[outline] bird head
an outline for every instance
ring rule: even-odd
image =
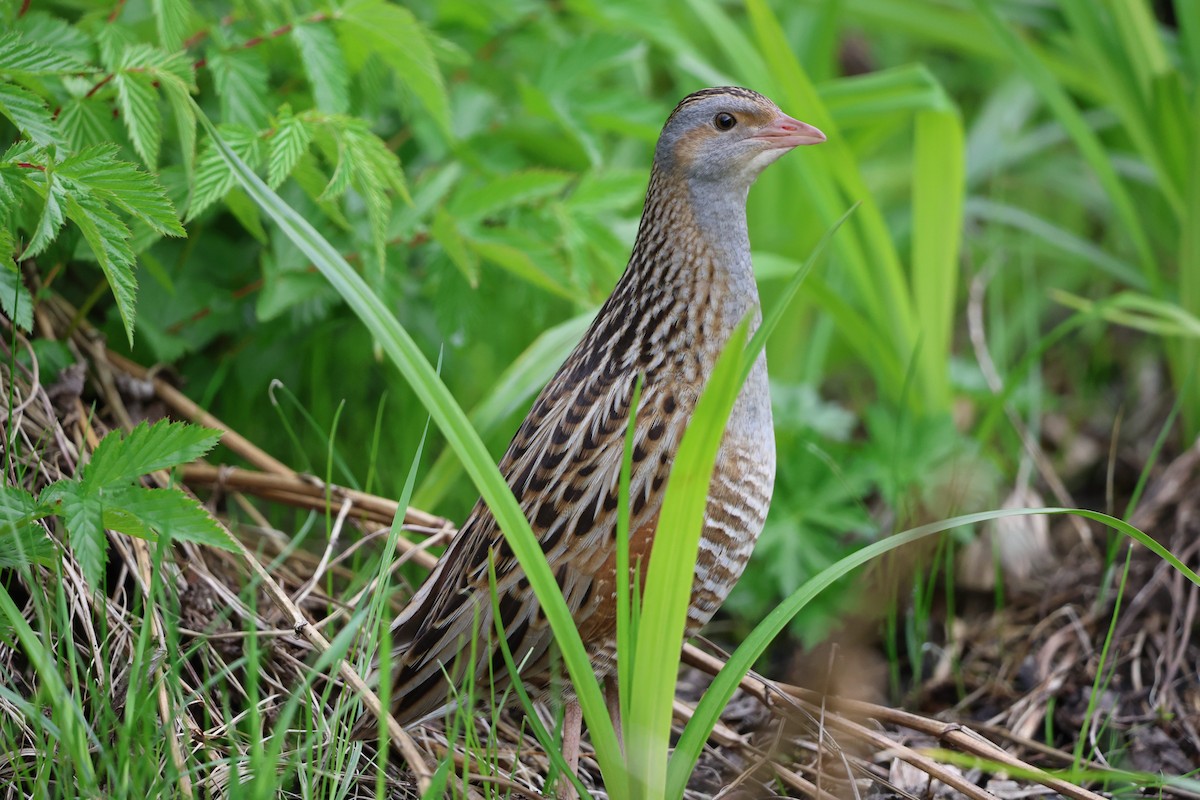
[[[701,90],[685,97],[668,118],[657,144],[655,158],[659,169],[693,183],[716,183],[746,189],[766,167],[796,146],[821,143],[826,140],[825,135],[815,127],[784,114],[773,101],[758,93],[741,87],[719,87]]]

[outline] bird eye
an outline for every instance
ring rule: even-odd
[[[737,120],[732,114],[725,112],[721,112],[714,117],[713,123],[718,130],[727,131],[736,126]]]

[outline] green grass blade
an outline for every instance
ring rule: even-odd
[[[513,494],[464,413],[406,330],[334,247],[275,193],[228,147],[206,116],[198,111],[199,120],[249,196],[271,217],[293,244],[308,257],[363,322],[401,372],[461,460],[467,472],[485,500],[526,574],[552,629],[580,701],[603,772],[622,769],[620,750],[603,698],[572,617],[538,543]]]
[[[1185,216],[1180,232],[1179,253],[1179,300],[1183,311],[1200,319],[1200,147],[1192,147],[1190,154],[1188,193]],[[1174,359],[1175,382],[1184,394],[1184,416],[1187,435],[1189,439],[1200,434],[1200,381],[1179,373],[1194,370],[1200,361],[1200,342],[1192,340],[1180,343]],[[1192,102],[1192,129],[1200,132],[1200,94]],[[1193,21],[1200,27],[1200,3],[1193,3],[1190,13],[1197,18]],[[1195,34],[1200,38],[1200,29]],[[1200,52],[1195,57],[1200,60]]]
[[[962,123],[956,109],[917,113],[912,182],[912,228],[911,280],[914,306],[921,324],[920,351],[917,356],[921,387],[927,408],[948,408],[952,400],[947,367],[951,354],[965,193],[965,149]]]
[[[40,635],[34,631],[2,584],[0,584],[0,618],[6,621],[20,643],[22,653],[29,661],[42,683],[42,695],[53,710],[51,720],[58,725],[58,740],[62,747],[61,757],[70,759],[81,796],[99,796],[100,790],[88,740],[88,728],[75,694],[66,687],[59,672],[61,668],[51,653],[45,649]],[[36,585],[31,581],[26,581],[26,585]],[[69,624],[65,624],[62,629],[69,629]]]
[[[740,387],[749,319],[744,319],[732,333],[700,399],[677,452],[666,488],[649,563],[636,644],[637,659],[634,665],[626,746],[631,795],[636,798],[662,798],[666,784],[672,713],[680,655],[711,478],[722,435]]]
[[[636,411],[639,407],[645,375],[640,373],[635,383],[630,406],[631,412],[625,438],[621,470],[619,477],[616,552],[616,636],[618,660],[618,694],[620,699],[621,724],[626,730],[629,717],[629,699],[632,693],[633,665],[636,661],[636,638],[639,618],[635,616],[630,577],[629,548],[630,538],[630,486],[636,427]],[[640,565],[638,575],[642,574]]]
[[[497,581],[493,559],[489,559],[489,584],[495,629],[496,640],[507,670],[512,679],[511,686],[526,714],[526,720],[553,766],[574,785],[582,798],[591,797],[578,776],[571,771],[559,747],[557,747],[551,732],[546,728],[537,712],[534,702],[519,677],[520,671],[514,659],[506,637],[500,610],[500,600],[496,589]],[[612,785],[616,783],[612,774],[605,772],[606,784]]]

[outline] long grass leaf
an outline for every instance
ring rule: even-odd
[[[70,759],[73,773],[78,783],[77,790],[84,796],[98,796],[100,791],[88,735],[88,725],[74,693],[64,684],[59,665],[52,654],[45,648],[42,638],[30,625],[12,599],[4,585],[0,584],[0,616],[14,633],[21,646],[21,653],[31,664],[41,683],[42,695],[53,712],[50,721],[57,724],[59,729],[57,739],[63,746],[61,757]],[[102,752],[98,744],[96,752]],[[45,720],[37,713],[37,718]]]
[[[961,120],[956,110],[921,111],[917,115],[913,165],[911,282],[914,307],[922,327],[918,360],[921,390],[926,395],[926,407],[936,409],[948,408],[951,401],[948,366],[951,354],[963,219],[965,187],[965,146]]]
[[[632,795],[636,798],[661,798],[666,784],[672,714],[679,661],[712,474],[726,424],[739,390],[750,318],[744,319],[730,336],[692,416],[675,457],[665,491],[646,579],[639,622],[630,703],[629,738],[626,743]]]

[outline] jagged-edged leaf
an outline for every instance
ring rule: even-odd
[[[69,58],[75,58],[79,54],[88,53],[93,43],[90,37],[78,27],[67,20],[38,9],[30,7],[27,11],[17,18],[12,25],[12,32],[22,35],[26,42],[35,42],[55,54],[64,54]],[[85,64],[84,68],[90,70],[90,66]]]
[[[134,254],[129,243],[130,233],[128,228],[116,215],[100,201],[89,193],[66,193],[64,205],[67,216],[80,230],[102,270],[113,293],[128,339],[132,343],[135,320],[136,280],[134,273]]]
[[[0,164],[21,161],[35,161],[40,158],[37,154],[41,153],[44,157],[44,152],[42,148],[35,143],[24,139],[19,139],[11,144],[0,159]]]
[[[213,75],[220,103],[222,120],[227,123],[245,125],[255,129],[265,127],[269,114],[265,99],[269,76],[268,69],[261,53],[256,50],[239,49],[234,51],[212,53],[207,64]]]
[[[388,226],[391,216],[392,202],[387,190],[398,191],[407,201],[409,198],[397,156],[359,120],[351,120],[343,132],[342,139],[345,145],[346,163],[350,168],[350,176],[353,184],[359,191],[365,201],[376,263],[382,269],[385,256]]]
[[[71,51],[54,49],[46,46],[43,42],[28,38],[16,32],[10,32],[0,36],[0,73],[12,75],[36,75],[69,73],[85,71],[87,67],[85,63],[77,59]]]
[[[156,165],[162,137],[162,121],[152,77],[145,72],[137,71],[118,72],[112,81],[116,85],[121,115],[132,144],[147,166],[153,169]]]
[[[334,33],[328,23],[300,23],[293,29],[292,36],[297,45],[305,72],[312,87],[316,107],[327,113],[345,113],[349,108],[349,75],[343,55]]]
[[[5,227],[0,227],[0,310],[21,329],[28,331],[32,328],[32,296],[22,282],[19,270],[12,257],[17,246],[12,231]]]
[[[59,113],[57,124],[70,150],[79,150],[89,146],[118,139],[120,134],[113,120],[111,110],[106,104],[82,97],[74,97],[64,103]]]
[[[377,53],[395,70],[399,79],[408,86],[444,132],[450,133],[449,103],[443,79],[425,32],[415,16],[407,8],[378,0],[351,0],[336,19],[343,49],[354,69],[360,69],[371,53]]]
[[[353,117],[347,129],[350,151],[360,174],[369,175],[371,180],[379,185],[382,190],[390,190],[400,195],[407,202],[411,202],[399,157],[376,135],[369,130],[366,123]]]
[[[285,106],[280,112],[274,131],[268,140],[269,153],[268,162],[268,184],[275,189],[288,177],[308,148],[311,141],[311,133],[304,122],[292,114],[290,108]]]
[[[54,544],[40,524],[33,521],[14,523],[0,521],[0,569],[14,568],[34,564],[49,566],[57,560],[59,554]]]
[[[193,219],[213,203],[225,196],[234,185],[236,179],[212,143],[207,141],[197,161],[195,180],[192,189],[192,195],[185,221]],[[262,161],[262,144],[257,131],[241,125],[224,125],[219,129],[223,138],[238,155],[253,169],[258,169]]]
[[[0,486],[0,522],[14,523],[37,516],[40,506],[36,498],[29,492],[17,486]]]
[[[40,145],[48,145],[62,143],[57,125],[42,99],[33,93],[13,84],[0,83],[0,113],[6,117],[23,133]]]
[[[323,191],[328,182],[327,178],[321,171],[318,165],[316,156],[310,152],[305,152],[292,171],[291,176],[311,200],[318,205],[330,220],[343,230],[349,230],[353,227],[337,203],[323,198]]]
[[[161,45],[168,51],[174,51],[179,49],[188,30],[188,17],[191,4],[185,0],[151,0],[151,9],[154,15]]]
[[[195,64],[185,51],[168,53],[156,48],[148,47],[143,51],[147,69],[163,84],[164,88],[168,85],[175,85],[187,91],[195,91]]]
[[[0,210],[7,212],[7,207],[12,207],[16,205],[18,193],[22,191],[24,184],[22,173],[24,169],[10,162],[8,163],[0,163]]]
[[[222,528],[197,501],[177,489],[169,488],[150,489],[138,486],[129,486],[103,492],[105,527],[131,535],[153,539],[155,534],[168,534],[172,537],[229,550],[235,549],[234,544]]]
[[[49,506],[62,521],[67,531],[67,540],[89,586],[96,590],[103,585],[106,551],[103,523],[103,507],[99,497],[85,492],[77,481],[63,480],[46,487],[39,499],[43,504]]]
[[[50,564],[57,558],[57,551],[38,520],[50,513],[32,494],[19,487],[4,486],[0,488],[0,569],[22,566],[33,563]]]
[[[38,187],[39,193],[43,195],[44,203],[38,224],[23,253],[26,258],[38,255],[55,239],[65,220],[64,205],[66,193],[62,185],[51,170],[46,169],[44,179]]]
[[[191,461],[202,456],[214,447],[221,437],[220,431],[186,423],[161,420],[151,425],[143,421],[126,434],[114,430],[104,437],[93,452],[91,459],[81,472],[81,483],[91,491],[128,483],[145,474]]]
[[[152,175],[142,171],[134,164],[116,159],[117,149],[114,145],[100,145],[83,150],[60,163],[57,168],[58,177],[76,182],[80,188],[111,202],[163,235],[176,236],[186,235],[164,190]]]
[[[101,25],[95,35],[95,42],[99,46],[100,60],[103,67],[108,71],[115,71],[127,65],[126,61],[131,50],[137,48],[150,47],[138,40],[138,34],[132,26],[114,25]]]
[[[518,204],[527,203],[561,192],[574,177],[569,173],[557,171],[532,169],[506,174],[482,186],[459,192],[450,207],[450,212],[461,219],[477,219]]]

